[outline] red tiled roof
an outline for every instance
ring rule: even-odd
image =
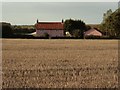
[[[40,22],[35,25],[35,26],[37,30],[63,30],[63,23],[59,22]]]

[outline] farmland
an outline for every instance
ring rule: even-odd
[[[95,88],[113,88],[118,87],[118,72],[117,68],[118,64],[118,41],[116,40],[61,40],[57,39],[45,40],[34,39],[36,40],[28,39],[3,39],[2,42],[3,46],[2,47],[2,66],[3,72],[2,76],[3,80],[3,88],[64,88]]]

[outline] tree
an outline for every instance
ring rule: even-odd
[[[86,31],[91,29],[92,27],[90,25],[86,25]]]
[[[71,19],[67,20],[65,20],[64,25],[64,32],[70,32],[71,34],[73,27],[74,26],[72,26],[74,21]]]
[[[120,36],[120,8],[118,9],[110,15],[104,20],[105,22],[101,24],[101,30],[107,33],[105,34],[107,35],[116,37]]]
[[[11,25],[12,24],[3,22],[1,23],[0,23],[2,27],[1,31],[0,32],[2,32],[2,37],[7,38],[8,37],[12,37],[13,33],[13,30]]]
[[[64,24],[64,32],[70,32],[70,33],[73,37],[82,38],[85,36],[83,35],[85,30],[86,30],[86,26],[84,22],[80,20],[75,20],[69,19],[65,21]]]

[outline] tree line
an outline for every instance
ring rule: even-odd
[[[1,37],[6,38],[13,37],[19,35],[24,35],[28,33],[32,33],[36,31],[35,30],[34,25],[11,25],[11,24],[6,22],[2,22],[1,24],[0,22],[0,32],[2,33],[1,36]]]
[[[107,12],[109,15],[103,19],[103,21],[99,26],[98,24],[96,29],[98,29],[102,32],[104,36],[113,37],[120,37],[120,7],[119,9],[115,10],[117,11],[111,12],[111,10],[108,10]],[[12,25],[9,23],[8,23],[2,22],[4,23],[0,23],[0,30],[1,30],[0,32],[2,32],[2,37],[11,37],[15,35],[23,35],[27,33],[30,33],[35,32],[35,28],[34,25]],[[79,38],[84,38],[84,32],[90,29],[91,29],[92,25],[86,25],[85,22],[84,22],[81,20],[67,19],[66,21],[65,19],[64,26],[64,35],[67,31],[68,32],[70,33],[72,37]]]
[[[13,28],[13,33],[16,34],[23,34],[36,32],[35,31],[34,25],[14,25],[12,26]]]

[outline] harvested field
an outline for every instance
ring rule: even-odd
[[[42,40],[36,39],[34,40],[30,39],[3,39],[2,42],[3,42],[2,53],[2,66],[3,72],[2,76],[3,80],[3,88],[56,88],[87,88],[113,88],[118,87],[118,72],[117,68],[118,64],[118,41],[116,40],[58,40],[60,39],[55,40],[51,39],[51,40]]]

